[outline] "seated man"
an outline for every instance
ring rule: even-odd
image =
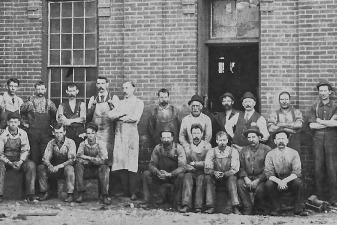
[[[214,213],[215,201],[215,187],[219,185],[225,185],[229,194],[233,209],[233,213],[240,214],[239,208],[239,200],[237,190],[237,183],[236,174],[239,170],[240,165],[239,158],[239,154],[237,150],[228,145],[228,134],[223,131],[219,131],[216,135],[216,142],[218,146],[209,150],[206,155],[205,162],[205,167],[206,203],[207,208],[206,213]]]
[[[30,147],[27,134],[26,132],[18,127],[20,124],[20,115],[17,113],[10,112],[7,117],[7,127],[1,135],[0,138],[0,202],[4,201],[3,200],[3,196],[4,186],[6,171],[8,169],[20,170],[24,172],[25,176],[25,185],[27,196],[27,201],[30,202],[35,200],[35,190],[36,168],[35,163],[29,160],[28,156],[30,152]]]
[[[203,127],[199,124],[194,124],[191,126],[192,142],[190,147],[186,153],[187,164],[185,168],[186,172],[184,176],[182,194],[182,207],[179,211],[183,213],[189,211],[192,207],[192,194],[194,183],[196,187],[195,194],[195,199],[194,204],[195,212],[200,212],[203,206],[204,192],[204,162],[207,152],[212,148],[210,143],[202,140],[203,134]]]
[[[263,199],[264,187],[264,183],[266,179],[264,172],[265,159],[266,155],[271,149],[270,147],[261,143],[260,142],[262,135],[258,127],[252,127],[244,132],[244,134],[247,138],[250,144],[242,149],[240,153],[240,169],[238,175],[238,193],[240,197],[242,203],[243,209],[243,214],[252,214],[253,210],[253,205],[258,206]],[[251,199],[250,194],[256,195],[254,199]]]
[[[88,178],[97,177],[98,175],[101,190],[100,191],[101,196],[102,194],[104,204],[111,204],[111,201],[108,196],[109,184],[109,168],[107,164],[108,159],[108,155],[106,147],[106,144],[97,141],[96,138],[98,127],[95,123],[89,122],[86,127],[86,133],[87,139],[81,143],[78,149],[75,167],[76,187],[78,192],[78,196],[75,201],[81,203],[83,198],[83,193],[85,190],[83,179],[84,177]]]
[[[180,144],[172,142],[174,135],[171,130],[163,129],[161,132],[161,144],[156,145],[152,153],[148,171],[144,171],[143,176],[143,186],[144,200],[147,204],[151,202],[151,197],[150,188],[152,189],[154,184],[160,185],[160,189],[161,199],[158,203],[160,204],[164,202],[165,194],[165,184],[170,184],[174,185],[175,192],[174,200],[178,208],[181,204],[181,194],[182,182],[184,174],[184,168],[186,164],[186,156],[183,148]]]
[[[265,186],[267,194],[271,200],[272,206],[272,210],[271,215],[277,216],[280,212],[280,202],[279,198],[281,193],[288,190],[294,194],[295,200],[295,206],[294,213],[298,215],[307,216],[307,212],[303,211],[304,206],[303,201],[303,186],[302,182],[300,178],[301,174],[301,164],[300,157],[297,151],[288,147],[287,148],[289,134],[286,130],[282,129],[278,129],[274,134],[274,141],[277,147],[271,151],[266,155],[265,164],[265,173],[268,180],[266,181]]]
[[[65,136],[66,132],[64,126],[61,124],[56,124],[53,129],[53,134],[55,138],[48,142],[48,144],[45,150],[41,165],[38,166],[38,177],[40,188],[41,195],[40,200],[45,200],[49,197],[48,176],[51,176],[55,178],[60,178],[64,175],[66,183],[68,197],[63,201],[68,202],[73,202],[73,197],[75,178],[73,163],[74,163],[76,154],[76,146],[74,140],[70,139]]]

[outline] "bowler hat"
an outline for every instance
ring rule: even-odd
[[[288,139],[291,134],[289,131],[283,128],[279,128],[273,133],[272,137],[273,135],[273,139],[275,139],[276,135],[280,133],[285,133],[287,135]]]
[[[223,98],[228,97],[232,99],[234,101],[235,100],[233,94],[229,92],[224,92],[226,93],[222,94],[219,98],[221,102],[223,99]]]
[[[193,95],[191,99],[188,103],[189,106],[193,101],[197,101],[200,102],[203,106],[204,103],[203,98],[200,96],[196,94],[197,95]]]
[[[250,98],[254,100],[254,101],[258,101],[257,100],[253,93],[249,92],[245,92],[241,99],[241,101],[242,101],[247,98]]]
[[[318,84],[316,86],[317,90],[318,90],[320,86],[328,86],[329,90],[333,90],[332,84],[326,80],[320,80]]]
[[[261,137],[263,137],[263,136],[258,127],[257,126],[253,126],[253,127],[248,128],[250,129],[245,130],[243,134],[244,134],[245,137],[247,137],[249,133],[254,133]]]
[[[165,126],[161,129],[160,133],[160,137],[161,136],[163,132],[169,132],[173,135],[171,136],[174,136],[174,133],[173,128],[172,130],[170,126]]]
[[[91,129],[95,131],[96,133],[98,130],[98,125],[94,124],[96,123],[90,122],[86,125],[86,129],[90,128]]]

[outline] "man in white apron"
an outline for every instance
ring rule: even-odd
[[[98,127],[97,136],[97,141],[105,143],[107,148],[108,153],[109,163],[111,166],[112,161],[114,133],[114,127],[112,121],[108,118],[107,113],[118,105],[119,99],[117,95],[111,96],[107,89],[109,84],[106,77],[99,76],[97,79],[96,85],[98,92],[96,96],[92,96],[89,101],[88,106],[87,122],[91,122],[95,123]]]

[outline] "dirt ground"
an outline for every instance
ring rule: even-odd
[[[297,225],[304,224],[326,224],[337,225],[337,213],[331,213],[313,214],[308,217],[291,216],[287,217],[253,216],[215,214],[210,215],[190,213],[182,214],[177,212],[173,212],[169,210],[155,209],[147,210],[142,208],[138,208],[139,203],[120,198],[118,199],[113,199],[113,204],[107,207],[103,206],[97,202],[93,201],[79,204],[77,203],[64,203],[58,200],[51,200],[44,202],[29,204],[23,201],[5,201],[0,204],[0,224],[26,224],[69,225],[103,224],[124,225],[144,225],[161,224],[207,225],[224,224],[257,225],[274,224],[272,225],[291,224]],[[55,215],[45,216],[19,216],[24,213],[49,213]]]

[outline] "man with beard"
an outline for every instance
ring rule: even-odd
[[[238,193],[240,197],[242,203],[243,209],[243,214],[248,215],[252,214],[254,205],[255,211],[261,204],[263,199],[264,189],[264,183],[266,179],[264,172],[265,158],[267,154],[271,149],[270,147],[259,142],[262,136],[260,132],[258,127],[252,127],[246,130],[244,134],[247,138],[250,144],[242,149],[240,153],[240,169],[238,175]],[[251,193],[256,196],[251,200],[250,194]]]
[[[279,99],[280,109],[271,113],[268,122],[268,129],[271,134],[280,128],[287,130],[291,135],[289,139],[289,143],[288,146],[298,151],[300,150],[300,142],[301,138],[298,131],[302,128],[303,122],[303,117],[301,111],[297,109],[290,105],[290,92],[284,91],[279,94]]]
[[[157,93],[159,105],[155,107],[152,111],[150,116],[148,120],[148,132],[152,140],[154,146],[160,143],[160,131],[165,127],[169,127],[175,134],[174,138],[174,142],[178,142],[178,136],[180,125],[180,121],[178,115],[178,109],[169,103],[169,92],[166,88],[161,88]]]
[[[181,204],[181,196],[182,182],[184,175],[184,168],[186,164],[186,156],[183,148],[180,144],[173,142],[173,132],[169,129],[164,128],[161,132],[161,144],[156,145],[152,153],[151,158],[149,165],[149,170],[143,172],[143,187],[144,201],[147,203],[152,203],[152,196],[154,185],[160,185],[159,191],[160,193],[160,199],[155,203],[160,204],[164,203],[166,194],[166,188],[167,184],[174,186],[174,191],[170,194],[173,194],[174,202],[177,206],[179,208]]]
[[[274,140],[277,147],[269,152],[266,156],[265,163],[265,173],[267,180],[265,184],[266,192],[270,199],[272,204],[272,208],[271,215],[276,216],[280,214],[281,206],[279,197],[281,192],[289,191],[294,194],[295,202],[294,213],[297,215],[306,216],[309,214],[304,211],[303,192],[303,184],[301,178],[301,164],[300,157],[297,151],[291,148],[287,147],[289,134],[286,130],[280,129],[274,133]]]
[[[237,191],[237,180],[236,175],[239,170],[240,164],[238,151],[234,148],[228,145],[228,134],[223,131],[219,131],[216,135],[216,141],[218,145],[217,147],[213,148],[207,152],[205,160],[205,168],[206,204],[207,209],[205,212],[210,214],[214,213],[215,203],[215,186],[225,186],[229,194],[232,207],[232,212],[236,214],[240,214],[239,208],[239,199]]]
[[[134,82],[128,81],[123,84],[124,99],[120,101],[116,109],[109,112],[109,118],[116,120],[115,137],[113,156],[112,171],[119,171],[125,196],[131,195],[131,200],[136,200],[137,198],[136,193],[137,191],[136,174],[138,170],[139,141],[139,137],[137,125],[143,112],[144,106],[143,101],[136,97],[134,93],[136,89]]]
[[[118,103],[119,99],[116,95],[112,96],[108,91],[108,78],[100,76],[97,79],[96,86],[98,90],[98,94],[91,97],[88,104],[88,108],[87,121],[91,121],[98,125],[98,129],[96,137],[98,141],[102,142],[106,144],[106,148],[108,152],[109,158],[109,163],[112,163],[113,146],[114,134],[114,128],[113,124],[108,117],[108,112],[112,110]]]
[[[66,127],[66,136],[71,139],[75,141],[77,149],[83,139],[79,135],[85,133],[84,128],[84,124],[86,120],[86,107],[84,102],[76,98],[76,97],[79,92],[77,85],[74,83],[68,83],[67,86],[66,92],[68,96],[68,101],[60,104],[57,111],[56,118],[57,122],[61,124]]]
[[[242,98],[242,104],[245,110],[244,112],[240,112],[235,115],[226,123],[225,127],[227,132],[233,139],[233,144],[237,145],[240,148],[249,145],[248,139],[244,136],[244,132],[252,126],[257,126],[262,134],[262,141],[267,141],[269,137],[269,133],[267,127],[266,119],[257,112],[256,112],[254,108],[256,104],[256,97],[250,92],[246,92]]]
[[[184,213],[192,209],[193,188],[195,184],[194,204],[195,212],[199,213],[202,209],[203,205],[204,193],[204,163],[207,152],[212,148],[210,143],[206,142],[202,140],[203,132],[201,124],[193,124],[191,127],[191,132],[193,141],[190,145],[190,147],[186,153],[187,164],[185,168],[186,172],[184,176],[182,194],[182,208],[178,211]]]
[[[327,80],[322,80],[316,85],[319,94],[320,101],[312,106],[310,111],[309,124],[314,133],[313,136],[313,150],[315,166],[315,179],[317,196],[322,199],[325,191],[325,185],[324,178],[326,178],[328,182],[329,197],[328,201],[334,206],[337,206],[337,196],[336,166],[337,154],[336,150],[337,142],[337,107],[333,100],[330,97],[333,89],[331,84]]]
[[[15,78],[11,78],[7,80],[7,90],[4,94],[0,96],[0,112],[1,110],[0,119],[0,129],[5,129],[5,128],[7,124],[7,115],[11,112],[16,112],[19,114],[21,113],[20,109],[23,103],[22,99],[16,95],[16,92],[20,84],[19,80]]]
[[[188,149],[190,144],[192,143],[193,137],[192,139],[191,128],[192,124],[199,124],[201,125],[204,132],[202,139],[209,143],[211,141],[212,135],[212,126],[211,119],[206,115],[201,112],[204,103],[202,97],[198,95],[194,95],[188,103],[191,109],[191,114],[185,116],[182,120],[181,126],[179,134],[179,141],[185,149]]]
[[[54,103],[50,100],[45,97],[46,89],[45,83],[43,81],[39,81],[34,85],[35,89],[35,96],[32,96],[27,102],[23,104],[22,109],[22,114],[26,115],[28,119],[28,135],[30,142],[31,146],[31,150],[30,159],[37,165],[41,164],[42,157],[45,149],[48,143],[52,138],[52,130],[50,125],[55,124],[56,120],[55,121],[57,109]]]

